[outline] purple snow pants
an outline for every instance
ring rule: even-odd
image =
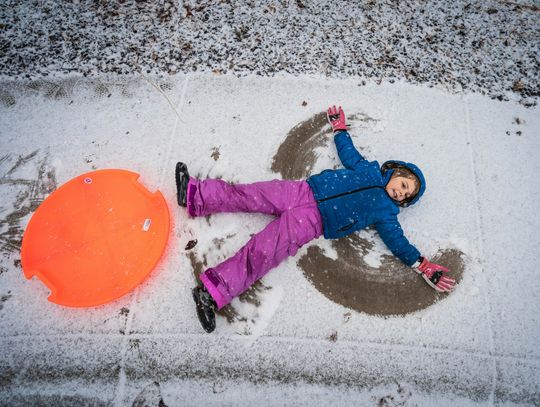
[[[232,185],[221,180],[208,179],[203,181],[191,178],[188,185],[188,211],[191,216],[202,216],[222,212],[256,212],[277,216],[264,229],[255,235],[233,256],[216,266],[205,271],[200,277],[202,282],[215,301],[219,309],[231,302],[233,298],[240,295],[288,256],[294,256],[300,247],[322,234],[322,219],[310,187],[305,181],[276,180],[265,182]]]

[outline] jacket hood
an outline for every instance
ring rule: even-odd
[[[426,186],[426,182],[422,172],[415,164],[395,160],[385,161],[381,167],[381,172],[386,182],[388,182],[392,173],[394,169],[397,169],[401,167],[404,167],[410,170],[417,177],[420,184],[419,192],[411,199],[400,202],[394,202],[401,207],[407,207],[412,205],[417,202],[424,193]]]

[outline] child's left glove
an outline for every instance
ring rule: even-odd
[[[430,262],[422,257],[418,260],[421,260],[420,264],[415,268],[416,272],[422,275],[422,276],[427,283],[438,292],[449,292],[453,290],[455,285],[455,280],[447,276],[446,274],[449,270],[443,266]]]

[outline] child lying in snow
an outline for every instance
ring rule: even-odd
[[[185,164],[177,163],[175,174],[179,206],[186,207],[191,216],[204,216],[221,212],[257,212],[277,216],[262,231],[255,235],[235,255],[201,274],[202,285],[192,289],[198,315],[204,329],[208,332],[215,330],[215,311],[228,304],[288,256],[294,256],[300,247],[323,234],[326,239],[340,238],[371,225],[375,226],[379,234],[392,253],[417,271],[431,287],[440,292],[447,292],[453,289],[455,281],[447,276],[448,268],[427,261],[405,237],[397,218],[399,207],[407,207],[418,201],[425,189],[425,180],[419,168],[413,164],[399,161],[387,161],[381,167],[377,161],[368,162],[356,149],[347,131],[343,109],[334,106],[328,109],[328,120],[332,127],[338,154],[345,169],[326,170],[305,180],[277,180],[247,184],[232,185],[221,180],[210,179],[202,180],[190,178]]]

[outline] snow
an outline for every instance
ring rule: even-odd
[[[178,74],[173,80],[103,77],[99,80],[65,79],[34,88],[20,81],[3,85],[16,103],[0,107],[2,251],[0,281],[0,367],[3,379],[0,394],[1,403],[20,405],[39,401],[133,405],[145,399],[162,400],[167,405],[247,405],[259,400],[265,405],[304,405],[308,400],[341,405],[538,405],[540,398],[540,352],[536,343],[540,333],[536,256],[540,251],[536,206],[540,193],[534,176],[540,171],[539,110],[474,94],[451,94],[442,89],[401,83],[358,86],[357,80],[304,77],[263,78],[205,74]],[[176,204],[173,168],[178,159],[187,162],[192,175],[243,183],[280,177],[270,169],[274,155],[290,129],[333,104],[341,104],[350,116],[353,140],[368,159],[399,159],[417,163],[427,176],[427,192],[420,202],[399,216],[408,238],[429,258],[442,248],[457,248],[465,254],[465,273],[456,291],[425,309],[402,316],[378,316],[351,310],[330,300],[307,280],[296,261],[308,252],[305,247],[266,276],[251,300],[232,302],[230,321],[219,315],[215,334],[204,335],[194,312],[190,290],[195,283],[191,259],[213,265],[231,255],[270,220],[269,216],[253,214],[223,214],[191,220]],[[67,309],[46,301],[47,290],[39,280],[25,281],[18,262],[19,252],[5,240],[10,227],[23,230],[30,218],[32,203],[48,196],[47,179],[54,178],[56,186],[95,168],[123,168],[139,172],[144,186],[162,191],[171,209],[173,227],[164,257],[147,280],[131,293],[112,303],[92,309]],[[328,130],[329,143],[317,148],[316,171],[338,162]],[[377,268],[387,248],[377,240],[365,261]],[[327,257],[334,259],[339,255],[330,242],[320,239],[309,244],[322,247]],[[196,248],[185,250],[187,242],[198,239]],[[365,239],[377,239],[374,232],[365,231]],[[64,96],[50,96],[51,87]],[[22,156],[26,159],[10,173]]]
[[[333,78],[358,78],[394,81],[401,79],[413,83],[429,83],[456,92],[471,90],[504,100],[517,96],[524,104],[534,104],[538,95],[538,5],[531,1],[495,1],[471,2],[462,0],[450,2],[382,1],[350,2],[345,5],[338,2],[290,0],[272,1],[181,1],[162,0],[147,3],[130,0],[119,2],[101,2],[83,1],[60,3],[52,0],[20,2],[11,0],[2,2],[0,9],[2,58],[0,64],[2,74],[11,77],[54,77],[59,74],[72,73],[95,76],[105,73],[130,74],[137,72],[168,75],[184,72],[231,73],[240,76],[254,74],[270,77],[283,74],[306,75],[326,75]]]
[[[519,406],[540,405],[540,325],[536,258],[540,250],[538,214],[540,155],[538,100],[538,5],[529,1],[442,2],[392,1],[347,2],[305,1],[137,2],[47,1],[10,1],[0,3],[0,196],[0,405],[104,405],[127,406],[240,405]],[[187,161],[191,175],[244,183],[281,177],[272,170],[276,152],[296,126],[319,116],[329,104],[343,105],[355,144],[369,160],[401,159],[419,164],[427,178],[427,191],[419,203],[399,214],[406,236],[430,259],[445,250],[462,254],[463,274],[455,293],[401,316],[376,314],[345,308],[309,279],[300,262],[320,247],[322,259],[336,265],[342,254],[332,240],[316,239],[270,273],[246,296],[236,300],[218,317],[216,333],[205,335],[195,316],[190,290],[196,282],[194,273],[228,258],[271,219],[255,214],[223,214],[191,220],[177,205],[172,171],[177,160]],[[171,210],[172,230],[162,261],[138,289],[111,304],[89,309],[63,308],[47,301],[48,289],[38,280],[24,280],[19,251],[23,232],[37,206],[57,187],[81,173],[104,168],[122,168],[138,172],[145,187],[163,192]],[[360,231],[362,260],[368,268],[357,272],[388,285],[383,302],[401,301],[392,288],[411,270],[388,268],[389,252],[373,230]],[[307,142],[294,144],[290,156],[301,173],[313,173],[340,166],[328,127],[314,129]],[[189,250],[185,246],[196,238],[197,245]]]

